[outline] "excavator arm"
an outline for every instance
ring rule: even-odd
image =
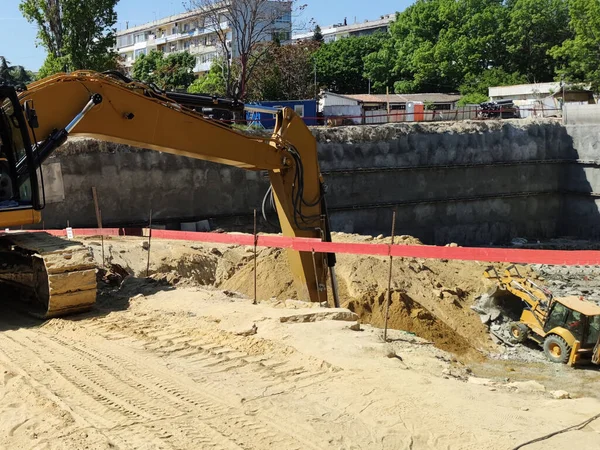
[[[28,128],[30,141],[34,143],[33,158],[36,168],[59,146],[70,136],[87,137],[224,164],[249,170],[268,171],[282,231],[285,236],[330,239],[322,176],[318,164],[316,141],[302,120],[291,109],[273,110],[276,117],[276,126],[273,135],[265,138],[249,136],[235,130],[223,123],[210,119],[178,102],[151,86],[106,74],[81,71],[70,74],[59,74],[31,84],[18,97]],[[288,251],[291,270],[296,279],[302,298],[315,302],[327,300],[326,284],[328,267],[333,267],[335,260],[327,255]],[[1,218],[4,213],[0,207],[0,220],[4,226],[26,225],[39,221],[39,214],[27,214],[13,215],[9,225]],[[16,172],[22,176],[29,170],[24,158],[16,164]]]

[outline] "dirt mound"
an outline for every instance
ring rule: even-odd
[[[489,288],[491,283],[481,277],[485,266],[479,263],[396,258],[393,265],[392,282],[392,298],[389,321],[390,327],[411,332],[434,343],[437,347],[459,354],[474,354],[476,350],[489,351],[495,348],[477,314],[469,309],[476,297]],[[152,241],[150,264],[150,275],[170,274],[164,279],[182,283],[191,283],[241,293],[252,298],[254,291],[253,255],[250,248],[157,240]],[[383,328],[389,265],[389,258],[348,255],[338,255],[337,273],[342,305],[359,314],[363,322]],[[299,299],[298,290],[289,269],[285,251],[274,249],[261,249],[258,254],[257,291],[259,300],[278,299]],[[122,267],[135,276],[145,278],[148,252],[145,248],[145,239],[133,238],[116,238],[104,240],[107,261]],[[389,243],[390,238],[352,235],[336,233],[333,240],[340,242],[358,242]],[[408,236],[400,236],[395,239],[398,244],[422,245],[419,240]],[[97,239],[89,242],[97,259],[101,253]]]
[[[392,299],[389,323],[390,327],[412,332],[435,343],[440,348],[459,354],[473,353],[474,349],[488,351],[494,348],[487,331],[476,314],[470,308],[476,297],[489,288],[490,283],[482,277],[485,265],[473,262],[463,262],[407,259],[397,258],[394,262],[392,277]],[[389,265],[389,259],[385,258],[348,255],[338,255],[337,274],[342,306],[347,307],[358,314],[363,322],[379,327],[383,327]],[[259,254],[257,278],[258,297],[262,299],[273,297],[281,300],[298,298],[298,293],[294,285],[284,252],[279,250],[265,250]],[[236,272],[218,287],[253,295],[254,286],[253,266],[249,265]],[[335,234],[334,240],[343,242],[386,241],[390,238],[380,239],[360,236]],[[399,241],[412,245],[421,244],[416,238],[405,237]]]

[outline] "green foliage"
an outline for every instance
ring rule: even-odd
[[[226,96],[227,92],[227,88],[223,74],[222,62],[216,59],[211,65],[210,71],[196,79],[188,88],[188,93],[204,94],[218,96]]]
[[[158,67],[164,62],[164,54],[157,50],[152,50],[147,54],[142,54],[138,55],[132,68],[132,75],[134,79],[148,83],[157,83],[157,73]]]
[[[365,93],[368,88],[368,79],[364,78],[365,58],[372,53],[378,52],[381,48],[386,46],[390,36],[381,32],[373,35],[357,37],[350,37],[322,45],[315,54],[315,60],[317,65],[318,83],[331,92],[350,94]]]
[[[371,80],[371,92],[377,94],[385,94],[388,88],[393,89],[394,72],[395,62],[395,55],[394,42],[391,38],[384,40],[379,50],[369,54],[363,58],[364,64],[364,72],[363,77],[368,80]]]
[[[395,84],[395,92],[455,92],[467,75],[479,73],[491,67],[501,67],[506,61],[506,46],[503,36],[505,32],[507,21],[506,9],[501,0],[419,0],[398,16],[391,28],[391,33],[395,41],[396,56],[395,71],[398,80]]]
[[[28,84],[32,81],[34,76],[32,72],[28,71],[22,66],[18,65],[14,66],[10,66],[10,62],[8,62],[4,56],[0,56],[0,84],[4,84],[13,86],[24,85]]]
[[[70,60],[68,56],[56,57],[52,54],[48,54],[44,62],[37,75],[37,79],[40,80],[51,75],[68,71],[70,66],[69,62]]]
[[[554,77],[557,67],[556,60],[549,54],[549,50],[571,37],[572,33],[568,26],[569,20],[568,2],[564,0],[514,0],[510,6],[509,22],[506,34],[511,69],[527,76],[530,81],[535,82],[551,81]]]
[[[479,103],[488,100],[488,95],[489,87],[522,84],[527,83],[526,77],[518,73],[508,73],[499,68],[485,70],[477,74],[467,74],[464,79],[463,83],[460,87],[460,92],[463,97],[460,102],[463,104],[471,104],[474,99],[483,99]]]
[[[470,93],[462,96],[457,105],[459,106],[474,105],[478,105],[482,103],[487,102],[489,99],[488,95],[477,93]]]
[[[19,7],[23,15],[29,22],[38,25],[38,41],[49,53],[41,72],[46,75],[58,72],[85,69],[102,71],[117,68],[117,56],[113,49],[116,41],[114,27],[117,17],[114,7],[119,0],[22,0]]]
[[[195,58],[188,52],[182,52],[170,54],[165,58],[163,53],[153,49],[148,55],[140,54],[134,64],[132,72],[134,78],[141,81],[155,84],[162,89],[169,90],[181,89],[185,90],[194,82],[195,78],[193,71],[195,64]]]
[[[488,86],[514,83],[551,81],[556,73],[557,65],[556,54],[565,56],[574,50],[569,47],[562,53],[557,49],[554,55],[550,50],[574,35],[573,23],[569,29],[569,5],[577,6],[586,3],[587,16],[578,13],[582,28],[588,23],[588,37],[599,33],[591,32],[593,21],[589,16],[592,10],[600,8],[598,0],[489,0],[418,0],[398,16],[390,29],[391,39],[375,52],[366,57],[364,75],[372,80],[375,92],[383,92],[393,81],[395,91],[399,93],[424,92],[455,92],[460,90],[463,95],[487,95]],[[582,60],[597,61],[600,47],[596,41],[586,47],[590,50]],[[582,79],[583,70],[579,70],[579,75],[572,77]]]
[[[557,73],[568,81],[573,82],[589,82],[596,93],[600,91],[600,54],[600,2],[596,0],[569,0],[570,29],[573,35],[561,44],[550,50],[550,54],[559,62]]]

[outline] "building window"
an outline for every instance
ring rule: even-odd
[[[304,117],[304,105],[294,105],[294,112],[300,117]]]
[[[134,40],[136,44],[138,43],[145,42],[146,40],[146,34],[144,33],[139,33],[135,35],[135,40]]]
[[[133,37],[132,33],[127,35],[121,36],[118,39],[118,47],[125,47],[133,45]]]
[[[272,32],[272,40],[275,41],[279,41],[281,42],[290,40],[290,32],[288,31],[281,30],[277,30]]]
[[[135,50],[134,58],[137,59],[140,55],[144,54],[145,56],[146,52],[146,49],[137,49],[139,50]]]
[[[287,11],[277,18],[275,22],[278,23],[291,23],[292,21],[292,15],[290,11]]]
[[[188,50],[190,47],[190,40],[186,40],[188,41],[184,41],[183,46],[184,50]]]

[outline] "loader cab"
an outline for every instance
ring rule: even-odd
[[[13,87],[5,86],[0,86],[0,229],[16,226],[31,224],[39,222],[40,218],[39,210],[43,207],[41,202],[38,182],[37,167],[35,163],[27,123]]]
[[[546,320],[544,324],[544,332],[547,334],[559,334],[575,352],[574,361],[581,359],[589,359],[592,355],[592,360],[598,365],[600,354],[600,307],[590,302],[585,301],[577,297],[567,297],[554,300],[551,306]]]

